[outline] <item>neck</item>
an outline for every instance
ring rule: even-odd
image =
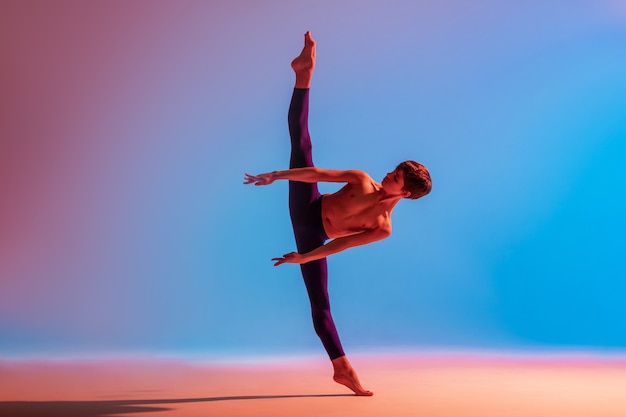
[[[388,211],[391,211],[399,201],[403,198],[403,194],[393,194],[387,193],[384,189],[380,188],[378,198],[379,203],[386,207]]]

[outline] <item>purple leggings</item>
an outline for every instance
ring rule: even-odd
[[[317,183],[308,183],[293,181],[289,181],[289,207],[298,253],[305,253],[323,245],[328,238],[324,230],[321,213],[321,207],[322,197],[319,192]],[[305,284],[311,304],[313,322],[315,330],[322,342],[331,360],[335,359],[344,355],[343,351],[330,310],[329,297],[327,287],[327,266],[326,257],[300,265]],[[301,89],[295,88],[293,94],[288,115],[288,121],[291,140],[291,147],[290,168],[313,167],[311,141],[308,128],[309,89]]]

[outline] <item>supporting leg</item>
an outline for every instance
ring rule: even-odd
[[[331,360],[344,356],[344,352],[331,314],[329,298],[327,287],[327,263],[325,258],[301,265],[301,269],[310,302],[314,328]],[[300,235],[297,239],[298,248],[305,251],[312,246],[319,247],[314,236]]]

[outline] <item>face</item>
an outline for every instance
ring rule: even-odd
[[[403,190],[404,184],[404,171],[396,169],[385,176],[381,183],[382,186],[385,191],[390,194],[400,194],[404,195],[409,193]]]

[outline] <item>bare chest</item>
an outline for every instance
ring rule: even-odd
[[[323,205],[323,212],[324,222],[328,230],[330,237],[342,235],[349,235],[378,227],[382,224],[390,221],[389,216],[378,201],[374,188],[370,189],[359,189],[350,185],[348,185],[336,193],[324,196]]]

